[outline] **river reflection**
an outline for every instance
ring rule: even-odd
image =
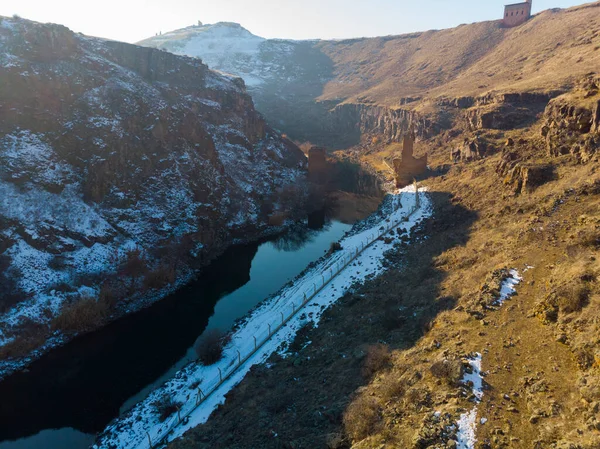
[[[203,271],[199,279],[167,298],[138,313],[125,317],[96,332],[77,338],[65,346],[57,349],[32,364],[27,372],[17,373],[0,383],[0,449],[87,448],[93,440],[93,434],[103,430],[110,421],[142,399],[156,386],[161,384],[194,358],[193,344],[204,331],[211,328],[229,329],[234,322],[305,269],[308,264],[322,256],[332,242],[341,238],[351,225],[328,219],[325,214],[312,214],[307,223],[294,226],[288,233],[270,241],[233,247]]]

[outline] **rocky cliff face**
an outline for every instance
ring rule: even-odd
[[[281,191],[293,189],[299,201],[303,199],[306,159],[296,147],[272,131],[256,111],[242,80],[213,72],[198,59],[181,57],[159,50],[80,36],[61,26],[40,24],[18,19],[0,18],[0,237],[2,295],[0,302],[0,347],[6,360],[38,345],[21,341],[24,330],[35,329],[37,344],[62,326],[54,318],[70,311],[81,298],[107,303],[91,326],[138,306],[144,296],[160,297],[160,292],[190,277],[196,267],[209,260],[238,237],[255,237],[272,230],[268,227],[269,215],[289,212],[280,200]]]
[[[421,138],[427,138],[439,133],[441,125],[429,117],[408,109],[362,104],[349,103],[339,105],[330,112],[331,128],[346,136],[352,136],[354,140],[359,140],[363,136],[371,134],[379,136],[385,140],[392,142],[400,142],[405,134],[412,130]]]
[[[573,90],[552,100],[545,109],[542,128],[542,136],[545,137],[548,153],[552,156],[559,156],[567,154],[573,155],[581,162],[588,162],[592,160],[597,160],[600,147],[600,79],[594,76],[582,79]]]
[[[452,102],[470,108],[465,111],[468,128],[472,131],[487,129],[507,130],[525,127],[535,122],[539,114],[543,112],[550,99],[562,93],[555,91],[543,94],[527,92],[517,93],[489,94],[479,97],[463,97]]]

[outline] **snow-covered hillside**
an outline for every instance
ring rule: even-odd
[[[197,59],[178,57],[166,52],[77,35],[64,27],[0,17],[0,276],[0,377],[26,360],[22,358],[50,341],[52,345],[69,335],[98,326],[165,294],[190,278],[196,269],[239,237],[257,237],[273,230],[269,222],[274,215],[289,216],[291,190],[301,202],[306,160],[300,151],[265,125],[239,79],[211,71]]]
[[[192,26],[153,37],[140,42],[138,44],[165,50],[177,54],[199,58],[211,68],[242,77],[249,88],[257,88],[269,82],[285,68],[281,66],[283,61],[288,59],[298,43],[292,41],[270,40],[254,35],[237,23],[221,22],[216,24]]]

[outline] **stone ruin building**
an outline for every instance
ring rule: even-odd
[[[401,188],[411,184],[416,177],[426,172],[428,160],[427,155],[420,158],[413,157],[415,136],[413,131],[404,135],[403,142],[403,148],[401,158],[393,160],[393,166],[396,178],[396,187]]]
[[[526,0],[525,2],[506,5],[505,8],[503,21],[503,25],[508,28],[513,27],[520,25],[524,23],[531,18],[532,0]]]

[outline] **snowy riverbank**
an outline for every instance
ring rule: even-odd
[[[263,362],[276,351],[293,340],[298,330],[310,322],[317,324],[323,312],[352,286],[380,273],[383,269],[384,254],[398,238],[398,232],[390,233],[391,240],[375,239],[389,227],[408,232],[431,213],[430,203],[426,195],[420,194],[421,206],[415,211],[416,196],[412,186],[393,195],[398,208],[380,221],[369,222],[369,226],[341,240],[342,249],[324,259],[289,286],[254,310],[248,318],[232,335],[231,343],[226,347],[223,359],[216,364],[207,367],[192,363],[182,370],[172,379],[131,410],[128,414],[111,424],[99,438],[96,448],[112,447],[121,448],[148,448],[151,440],[154,445],[168,432],[167,440],[171,440],[181,435],[188,429],[205,422],[217,406],[224,402],[226,393],[241,381],[252,366]],[[175,414],[161,424],[153,404],[165,395],[169,395],[175,402],[182,403],[180,415],[189,417],[181,419]],[[338,275],[328,283],[330,277],[338,271]]]

